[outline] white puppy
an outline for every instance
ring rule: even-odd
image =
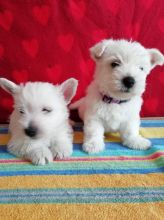
[[[140,136],[139,133],[140,117],[139,115],[142,103],[142,95],[145,89],[145,85],[146,77],[153,68],[157,65],[162,65],[164,62],[164,56],[156,49],[145,49],[140,43],[123,40],[114,40],[110,39],[108,40],[104,40],[94,46],[90,49],[91,56],[96,63],[96,69],[93,81],[89,86],[86,96],[70,106],[71,109],[78,108],[80,117],[84,120],[84,139],[83,150],[89,153],[96,153],[104,149],[104,132],[119,132],[124,145],[128,146],[129,148],[145,150],[149,148],[151,144],[150,141]]]
[[[9,128],[11,133],[11,139],[8,144],[8,150],[13,154],[19,157],[24,157],[29,159],[35,164],[44,164],[50,162],[55,158],[62,158],[69,157],[72,153],[73,148],[72,143],[72,131],[68,121],[69,114],[68,112],[67,105],[71,100],[76,92],[78,81],[72,78],[66,81],[60,85],[55,86],[49,83],[35,82],[28,82],[24,85],[18,85],[4,78],[0,78],[0,86],[12,95],[14,99],[14,110],[11,115],[10,120]]]

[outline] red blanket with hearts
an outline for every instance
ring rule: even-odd
[[[47,81],[55,83],[59,83],[70,77],[76,77],[79,81],[79,85],[77,94],[75,99],[82,97],[85,93],[86,88],[92,79],[94,66],[94,62],[90,59],[88,49],[94,44],[104,38],[122,38],[131,39],[139,41],[145,46],[150,48],[155,47],[159,49],[164,53],[164,7],[163,0],[104,0],[15,0],[0,0],[0,77],[5,77],[18,83],[29,81]],[[164,104],[163,100],[164,88],[164,67],[158,67],[152,71],[148,78],[147,89],[144,95],[144,104],[142,108],[142,116],[164,116]],[[12,98],[1,89],[0,92],[0,121],[5,123],[12,109]]]

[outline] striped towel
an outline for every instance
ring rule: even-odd
[[[28,219],[39,219],[70,220],[74,219],[85,220],[96,220],[100,219],[105,220],[113,219],[128,220],[134,219],[139,220],[164,220],[164,120],[143,120],[141,126],[140,133],[145,137],[150,139],[153,145],[148,151],[142,151],[132,150],[122,146],[118,134],[106,134],[106,148],[104,152],[90,156],[81,150],[81,146],[83,135],[81,128],[76,125],[74,135],[74,151],[73,156],[69,159],[52,161],[54,162],[44,166],[36,166],[21,158],[17,158],[6,151],[6,144],[9,139],[8,130],[7,126],[0,126],[0,219],[4,220],[15,219],[25,220]]]

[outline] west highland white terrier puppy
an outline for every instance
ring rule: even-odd
[[[146,77],[153,68],[157,65],[164,65],[164,56],[156,49],[145,49],[139,42],[131,42],[124,40],[114,40],[110,39],[108,40],[104,40],[94,46],[90,50],[91,56],[96,63],[96,68],[93,80],[89,86],[85,97],[71,105],[70,108],[73,109],[78,108],[79,114],[84,122],[84,137],[83,150],[89,153],[96,153],[104,149],[104,132],[119,132],[122,140],[123,145],[125,145],[130,148],[142,150],[148,149],[151,145],[150,141],[139,135],[140,116],[139,115],[142,103],[142,95],[145,89],[145,85]]]
[[[73,148],[72,141],[72,130],[69,124],[68,118],[69,116],[67,104],[69,104],[74,95],[75,95],[78,83],[75,79],[71,78],[59,85],[54,86],[53,84],[40,82],[28,82],[25,84],[18,85],[4,78],[0,78],[0,86],[12,95],[14,99],[14,110],[11,115],[10,120],[9,129],[11,133],[11,138],[8,144],[8,151],[17,156],[26,158],[32,161],[33,164],[43,165],[53,160],[53,158],[62,158],[69,157],[72,153]]]

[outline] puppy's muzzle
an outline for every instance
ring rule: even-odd
[[[127,89],[131,89],[134,85],[135,83],[135,79],[133,77],[129,76],[127,77],[126,77],[122,79],[122,83]]]
[[[24,129],[25,134],[30,137],[32,138],[36,137],[37,133],[38,133],[38,129],[35,127],[29,126],[29,127]]]

